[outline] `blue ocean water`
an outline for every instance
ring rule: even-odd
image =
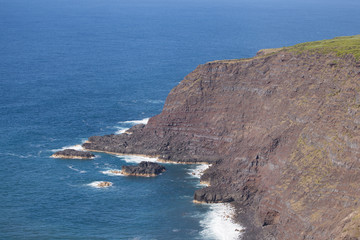
[[[324,39],[338,36],[360,34],[360,2],[356,0],[331,0],[327,1],[293,0],[225,0],[221,1],[207,0],[50,0],[0,0],[0,214],[0,239],[227,239],[225,234],[221,237],[204,233],[204,222],[209,216],[210,206],[192,204],[192,193],[199,187],[197,179],[188,174],[195,166],[166,164],[167,172],[156,178],[129,178],[101,173],[110,169],[118,169],[135,159],[96,153],[97,158],[91,161],[50,159],[53,150],[79,144],[90,136],[114,133],[129,125],[124,121],[140,120],[160,113],[167,95],[171,89],[199,64],[214,60],[252,57],[259,49],[287,46],[302,42]],[[113,186],[107,189],[99,189],[89,186],[93,181],[113,181]]]

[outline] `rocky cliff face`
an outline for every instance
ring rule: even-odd
[[[199,66],[171,91],[167,99],[162,113],[150,119],[147,125],[138,125],[125,134],[91,137],[84,147],[88,149],[111,152],[156,155],[165,160],[181,162],[210,162],[214,165],[202,176],[202,180],[209,182],[211,186],[195,192],[195,200],[208,202],[231,201],[238,206],[240,221],[246,219],[248,229],[246,239],[358,239],[360,235],[360,130],[360,64],[353,55],[343,55],[332,52],[310,51],[292,51],[292,49],[281,49],[267,52],[260,52],[256,57],[248,59],[210,62]]]

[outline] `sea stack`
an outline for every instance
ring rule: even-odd
[[[59,151],[54,153],[51,157],[56,158],[73,159],[91,159],[95,157],[92,153],[83,151],[80,151],[72,149],[64,149],[66,150]]]
[[[153,177],[156,176],[163,172],[165,172],[165,167],[157,163],[145,161],[142,161],[142,162],[135,166],[122,166],[122,174],[130,176]]]
[[[359,239],[360,211],[360,68],[360,35],[300,44],[285,48],[262,51],[255,57],[248,59],[214,61],[199,66],[174,88],[168,96],[162,113],[149,119],[148,125],[134,128],[131,135],[127,134],[90,137],[88,143],[84,144],[84,148],[112,152],[142,154],[157,156],[168,161],[181,162],[206,162],[213,163],[200,180],[211,183],[209,187],[196,191],[195,200],[201,202],[232,202],[237,208],[238,220],[247,227],[242,239],[315,239],[319,240],[338,239]]]

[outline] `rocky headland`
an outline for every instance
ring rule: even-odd
[[[139,165],[131,166],[122,166],[121,173],[124,175],[133,176],[150,177],[154,177],[166,171],[165,167],[159,164],[153,162],[143,161],[138,164]]]
[[[360,239],[360,233],[360,96],[360,35],[295,45],[291,47],[261,51],[253,58],[210,62],[199,66],[171,91],[160,114],[151,118],[147,125],[136,125],[125,134],[90,137],[83,147],[89,150],[157,156],[165,161],[182,162],[207,162],[213,164],[200,178],[211,185],[195,192],[194,199],[198,202],[232,202],[237,208],[238,220],[247,227],[243,239]]]
[[[75,150],[73,149],[64,149],[66,150],[59,151],[54,153],[51,157],[56,158],[74,159],[91,159],[95,157],[95,155],[89,152]]]

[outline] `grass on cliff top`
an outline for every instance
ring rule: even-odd
[[[293,52],[298,54],[307,53],[334,54],[340,57],[343,57],[347,55],[352,55],[355,57],[356,61],[360,61],[360,35],[356,35],[352,36],[347,36],[337,37],[332,39],[310,42],[301,43],[293,46],[288,47],[268,49],[264,49],[260,50],[263,54],[250,58],[235,59],[223,60],[216,60],[208,63],[235,63],[254,60],[252,59],[257,58],[262,58],[278,52],[283,50]]]
[[[329,54],[333,53],[340,57],[342,57],[350,54],[354,56],[357,61],[360,60],[360,35],[354,35],[356,36],[351,36],[337,37],[333,39],[319,41],[302,43],[289,47],[283,48],[286,50],[297,53],[301,54],[302,53],[312,53]]]

